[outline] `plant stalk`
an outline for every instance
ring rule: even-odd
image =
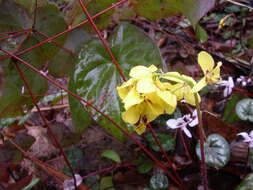
[[[194,93],[195,100],[197,112],[199,125],[198,124],[198,128],[200,143],[201,161],[201,166],[200,170],[201,170],[202,181],[204,188],[204,190],[208,190],[207,170],[205,160],[204,144],[205,142],[205,133],[203,127],[202,115],[200,109],[200,105],[198,101],[198,98],[197,93]]]

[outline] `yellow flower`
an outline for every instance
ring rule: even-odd
[[[196,105],[195,101],[195,97],[193,92],[192,91],[192,87],[196,85],[196,81],[191,77],[184,75],[182,75],[177,72],[169,72],[163,74],[162,78],[175,82],[176,82],[176,84],[171,86],[169,86],[170,91],[174,94],[176,95],[178,101],[182,100],[183,99],[188,103],[194,106]],[[201,100],[199,94],[197,94],[199,103]]]
[[[222,64],[221,62],[218,62],[216,67],[214,67],[214,61],[211,55],[204,51],[201,51],[198,55],[198,62],[204,74],[204,77],[194,86],[192,90],[193,92],[197,92],[199,91],[208,84],[212,84],[216,83],[220,81],[220,68]]]
[[[160,115],[164,113],[170,114],[174,112],[177,104],[177,99],[175,95],[170,92],[167,88],[171,87],[170,83],[162,83],[158,78],[154,72],[158,70],[155,66],[151,65],[150,67],[141,66],[137,66],[131,69],[130,73],[131,79],[123,83],[121,86],[117,87],[118,93],[124,105],[125,110],[126,111],[122,113],[122,117],[125,122],[135,125],[134,129],[138,134],[142,134],[145,130],[147,124],[155,119]]]

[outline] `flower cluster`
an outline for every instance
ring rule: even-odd
[[[220,69],[221,63],[218,63],[216,67],[214,67],[214,61],[208,53],[204,52],[200,52],[198,56],[198,62],[204,73],[204,78],[197,83],[193,78],[176,72],[169,72],[165,73],[159,72],[157,68],[152,64],[150,67],[140,66],[133,67],[130,71],[130,79],[117,88],[118,93],[124,105],[125,110],[122,114],[122,117],[125,122],[134,125],[134,130],[139,134],[144,134],[147,124],[154,120],[160,115],[165,113],[172,114],[177,106],[177,101],[183,101],[194,106],[196,105],[196,99],[200,102],[200,97],[198,93],[202,88],[208,84],[214,84],[220,80]]]

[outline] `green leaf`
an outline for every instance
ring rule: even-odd
[[[33,188],[40,180],[39,178],[33,178],[29,185],[28,185],[21,190],[29,190]]]
[[[86,19],[86,17],[83,11],[80,6],[79,2],[78,1],[74,1],[71,5],[70,8],[65,17],[69,25],[74,25],[78,24]],[[94,15],[100,12],[109,7],[114,3],[118,2],[120,0],[93,0],[91,1],[87,0],[83,0],[90,15]],[[94,21],[96,25],[99,29],[103,29],[107,27],[110,23],[112,19],[112,16],[115,11],[115,9],[113,9],[96,18]],[[89,30],[87,31],[94,32],[93,28],[88,24],[83,27]]]
[[[206,164],[211,167],[217,168],[221,168],[225,166],[228,162],[230,157],[230,148],[228,143],[221,135],[217,134],[212,134],[208,136],[205,145],[204,143],[205,160]],[[196,152],[199,159],[201,159],[200,146],[199,142],[196,147]]]
[[[18,0],[14,0],[15,2],[16,3],[22,6],[27,9],[30,13],[32,13],[36,7],[36,1],[37,1],[37,7],[41,7],[47,4],[47,0]]]
[[[152,20],[156,20],[161,18],[165,18],[169,16],[181,13],[187,17],[191,22],[195,29],[196,25],[201,18],[214,6],[215,2],[215,0],[176,0],[178,1],[170,0],[131,0],[131,4],[136,13],[139,15]]]
[[[229,99],[227,103],[224,111],[224,116],[223,114],[222,120],[227,123],[232,123],[240,120],[240,119],[237,115],[235,111],[235,109],[237,102],[243,98],[245,98],[245,96],[240,94],[232,94]]]
[[[148,173],[153,167],[154,167],[153,162],[149,161],[143,161],[143,163],[142,164],[138,166],[138,172],[142,174]]]
[[[84,155],[81,149],[79,148],[74,148],[70,149],[70,150],[66,152],[67,157],[70,163],[74,170],[77,169],[82,169],[83,167],[83,166],[85,159]],[[72,175],[68,167],[66,165],[64,168],[64,173],[70,176]]]
[[[112,160],[118,163],[121,163],[121,158],[120,157],[115,151],[111,150],[105,150],[101,155],[101,156]]]
[[[244,178],[240,185],[234,190],[252,190],[253,184],[253,173],[251,173],[245,178]]]
[[[157,133],[157,136],[160,143],[164,150],[167,151],[174,149],[175,145],[175,138],[172,136],[168,134]],[[159,147],[156,142],[151,133],[148,133],[146,136],[147,139],[151,148],[155,151],[159,151],[159,152],[161,151]]]
[[[52,36],[61,32],[67,29],[67,26],[57,7],[53,5],[48,4],[48,5],[41,7],[38,8],[37,11],[36,23],[35,28],[38,32],[34,32],[32,34],[25,42],[22,48],[23,49],[25,49],[34,45],[48,38],[46,38],[46,37],[41,34],[37,33],[40,32],[48,36]],[[46,61],[50,60],[60,49],[61,48],[55,45],[55,44],[51,42],[52,43],[46,43],[37,48],[34,49],[22,56],[25,60],[31,63],[38,62],[43,62],[39,65],[44,65]],[[65,35],[62,36],[54,40],[59,46],[63,45],[66,39]]]
[[[253,148],[249,148],[249,162],[251,170],[253,170]]]
[[[54,76],[55,77],[68,77],[74,70],[74,64],[77,59],[77,56],[81,48],[81,47],[90,36],[82,29],[77,29],[69,33],[66,41],[64,47],[69,50],[77,54],[75,55],[74,55],[62,49],[60,49],[56,55],[49,61],[48,69],[50,74]]]
[[[28,92],[24,87],[24,83],[12,62],[4,62],[2,66],[3,66],[4,74],[4,81],[3,94],[0,98],[0,118],[9,117],[14,117],[19,116],[23,114],[22,111],[24,109],[24,105],[27,109],[32,109],[33,105],[32,101]],[[47,81],[46,81],[40,76],[31,70],[30,70],[24,67],[26,66],[20,65],[21,69],[23,72],[31,88],[33,93],[36,100],[37,101],[44,95],[47,90],[47,85],[48,87]],[[24,89],[24,93],[22,93],[22,89]]]
[[[100,184],[98,183],[99,181],[99,177],[100,179],[99,175],[93,175],[95,176],[91,176],[87,178],[86,178],[84,183],[90,188],[92,189],[90,190],[100,190]]]
[[[236,112],[238,116],[241,120],[250,120],[248,121],[253,122],[253,99],[247,98],[242,100],[241,100],[237,103],[236,108]]]
[[[104,177],[101,179],[100,186],[100,190],[115,190],[113,183],[112,178],[111,176],[106,176],[108,177]]]
[[[122,81],[110,57],[99,40],[97,39],[92,39],[88,44],[87,42],[79,55],[79,61],[76,63],[75,70],[70,80],[69,89],[81,96],[85,99],[90,101],[97,107],[112,118],[117,123],[126,129],[126,125],[121,118],[121,113],[123,109],[117,93],[116,88]],[[161,57],[158,49],[154,43],[137,28],[132,25],[124,23],[120,25],[115,33],[109,38],[109,42],[111,45],[112,52],[118,61],[125,75],[128,76],[129,70],[136,65],[162,65]],[[91,122],[80,122],[77,120],[85,120],[88,115],[92,115],[95,121],[96,121],[109,132],[122,141],[124,136],[113,124],[96,112],[88,107],[85,110],[87,113],[83,115],[79,114],[84,111],[80,102],[75,100],[70,95],[70,107],[72,118],[75,124],[82,124],[75,127],[79,130],[84,130]],[[75,116],[78,112],[80,117]]]
[[[165,174],[160,173],[159,174],[153,175],[150,180],[150,187],[155,190],[163,190],[168,188],[169,184],[169,182],[167,176],[163,175]]]
[[[206,42],[208,39],[208,35],[206,31],[199,25],[197,23],[195,31],[197,36],[198,40],[202,43]]]
[[[136,166],[137,164],[138,172],[142,174],[149,172],[153,167],[154,166],[152,161],[142,156],[140,156],[135,160],[133,161]]]
[[[0,24],[0,32],[12,31],[17,30],[26,29],[31,27],[32,21],[29,17],[25,10],[26,9],[24,9],[13,2],[13,0],[3,0],[0,5],[0,19],[1,17]]]

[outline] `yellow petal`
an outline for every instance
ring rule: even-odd
[[[174,85],[173,84],[173,88],[171,90],[172,93],[176,95],[178,101],[182,99],[183,99],[184,94],[184,90],[183,87],[184,83],[178,83]]]
[[[134,124],[138,122],[140,118],[141,110],[139,109],[141,109],[140,105],[135,105],[137,106],[133,106],[124,112],[122,114],[122,119],[127,123]]]
[[[212,74],[211,80],[211,84],[216,83],[219,81],[220,81],[220,68],[222,64],[221,62],[218,62],[217,66],[213,69]]]
[[[186,93],[184,97],[184,99],[187,101],[185,102],[194,106],[196,106],[195,97],[194,93]],[[200,102],[201,98],[200,98],[199,94],[197,94],[198,98],[198,102]]]
[[[151,75],[152,73],[147,67],[143,66],[139,65],[141,66],[137,66],[133,67],[130,71],[130,74],[129,75],[134,78],[140,78]]]
[[[150,78],[142,78],[144,79],[140,79],[137,83],[137,84],[136,88],[139,93],[151,93],[156,91],[157,89],[153,82],[154,81]]]
[[[161,104],[146,102],[145,106],[143,107],[143,111],[142,115],[146,117],[148,123],[152,121],[158,117],[160,115],[164,113],[164,109],[163,106],[159,105]]]
[[[153,72],[157,71],[157,67],[154,65],[152,65],[147,68],[152,72]]]
[[[145,123],[141,123],[137,126],[135,126],[133,127],[137,134],[140,135],[144,133],[146,129],[146,124]]]
[[[208,53],[204,51],[201,51],[198,55],[198,64],[199,64],[201,68],[204,73],[205,75],[207,71],[211,71],[214,67],[214,61],[211,55]]]
[[[204,77],[193,87],[192,92],[194,93],[199,92],[201,89],[207,85],[206,78],[207,77]]]
[[[176,108],[177,102],[177,97],[175,95],[168,91],[158,91],[157,94],[166,104],[172,107]]]
[[[182,82],[180,83],[184,82],[182,79],[181,75],[177,72],[169,72],[165,73],[160,77],[174,82]]]
[[[124,99],[127,95],[133,86],[136,81],[137,80],[132,78],[126,82],[124,82],[121,86],[117,87],[117,90],[119,95],[121,99]]]
[[[136,90],[134,87],[133,87],[124,99],[123,101],[125,109],[127,110],[130,107],[134,105],[139,104],[144,100]]]

